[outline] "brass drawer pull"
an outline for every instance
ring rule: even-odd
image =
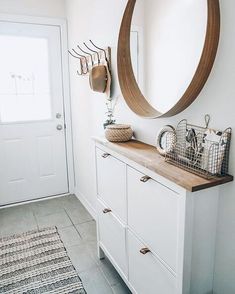
[[[151,179],[149,176],[144,176],[142,177],[141,177],[140,181],[145,183],[146,182]]]
[[[144,255],[148,253],[149,252],[151,252],[150,249],[146,248],[142,248],[140,251],[140,253]]]
[[[106,214],[112,211],[111,209],[107,208],[106,207],[103,211],[104,214]]]
[[[106,158],[110,156],[110,154],[106,153],[105,153],[101,156],[104,158]]]

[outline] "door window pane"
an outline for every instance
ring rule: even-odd
[[[50,75],[49,68],[49,63],[48,40],[45,38],[37,38],[7,35],[0,35],[0,108],[0,119],[2,123],[29,121],[47,120],[52,118],[51,111]]]

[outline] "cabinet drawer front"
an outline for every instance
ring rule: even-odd
[[[129,281],[132,286],[138,294],[157,294],[155,293],[164,294],[172,294],[176,293],[176,279],[156,258],[151,252],[144,254],[141,253],[140,250],[146,247],[130,232],[128,232],[128,241],[129,263]]]
[[[134,231],[145,241],[158,256],[162,259],[176,272],[178,239],[179,219],[178,220],[179,208],[179,195],[162,185],[151,179],[150,179],[143,183],[143,174],[133,169],[128,167],[128,223],[130,227]]]
[[[110,206],[115,213],[122,221],[126,223],[126,165],[112,156],[101,150],[97,148],[96,150],[97,166],[97,181],[98,197]]]
[[[126,244],[126,239],[125,234],[126,236],[125,228],[114,215],[112,212],[108,212],[104,213],[106,208],[104,204],[98,200],[98,206],[99,228],[99,241],[112,257],[125,276],[127,276],[127,267]]]

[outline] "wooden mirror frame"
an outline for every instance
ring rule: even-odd
[[[207,0],[208,13],[207,20],[207,27],[205,41],[201,57],[197,68],[191,82],[181,98],[178,101],[169,111],[162,113],[151,106],[142,93],[137,83],[132,66],[131,58],[130,45],[131,24],[136,1],[137,0],[128,0],[128,2],[123,17],[119,34],[117,58],[118,72],[119,84],[126,103],[133,112],[142,117],[152,119],[160,117],[167,117],[175,115],[186,109],[198,96],[205,84],[209,76],[213,66],[218,48],[220,33],[220,9],[219,0]]]

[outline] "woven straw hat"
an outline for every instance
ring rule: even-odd
[[[93,91],[101,93],[106,93],[107,96],[110,97],[111,77],[111,75],[107,66],[105,65],[101,65],[101,64],[93,67],[90,72],[89,77],[90,86]]]

